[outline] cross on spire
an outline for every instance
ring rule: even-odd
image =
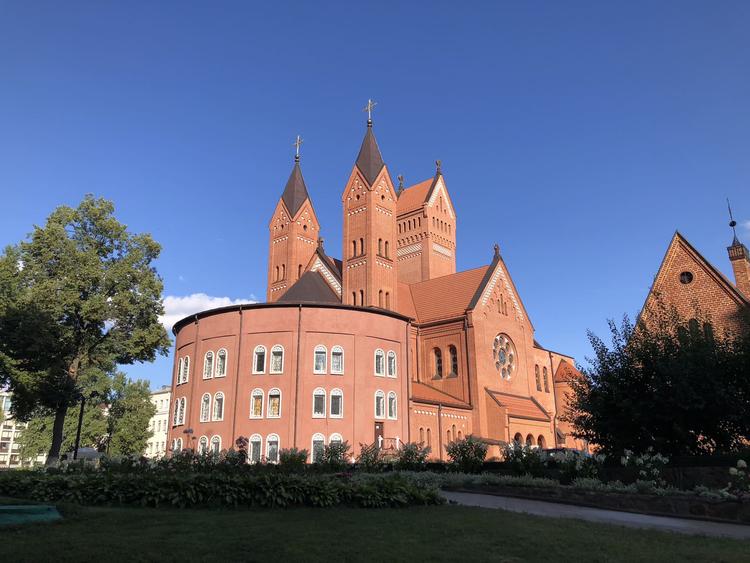
[[[295,155],[295,162],[299,162],[300,158],[300,148],[303,143],[303,140],[300,135],[297,135],[296,138],[295,142],[292,144],[294,145],[296,150]]]
[[[367,123],[368,127],[372,127],[372,111],[377,104],[378,103],[368,98],[368,102],[363,111],[366,111],[368,114],[368,119]]]

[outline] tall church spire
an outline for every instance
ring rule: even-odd
[[[294,145],[296,149],[293,168],[282,195],[282,199],[292,217],[296,215],[302,205],[309,197],[299,164],[300,158],[300,147],[304,141],[297,135]]]
[[[363,109],[368,113],[367,130],[364,138],[356,161],[356,165],[369,184],[372,185],[385,164],[372,129],[372,111],[377,104],[371,100],[368,100],[368,105]]]

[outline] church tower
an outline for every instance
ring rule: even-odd
[[[396,215],[397,197],[389,174],[381,155],[372,127],[371,112],[375,104],[369,100],[365,109],[368,113],[367,129],[354,167],[342,195],[343,215],[343,243],[342,302],[349,305],[378,307],[392,310],[396,308],[397,283],[396,252]]]
[[[730,226],[733,231],[733,239],[732,243],[727,249],[732,266],[735,279],[735,285],[746,297],[750,298],[750,253],[745,245],[738,240],[736,232],[736,222],[733,217],[731,207],[729,207],[730,221]]]
[[[299,150],[302,141],[298,136],[295,144],[297,152],[291,174],[269,224],[270,243],[269,248],[267,302],[275,302],[302,276],[305,268],[316,250],[320,227],[302,175],[299,163],[300,159]]]

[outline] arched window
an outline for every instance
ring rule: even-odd
[[[179,412],[180,402],[178,398],[175,402],[174,407],[173,422],[173,426],[177,426],[179,423]]]
[[[431,447],[431,430],[429,427],[426,431],[427,442],[427,446],[430,447]]]
[[[216,377],[225,377],[227,369],[227,350],[222,348],[218,351],[217,356]]]
[[[453,442],[452,441],[451,431],[449,428],[446,433],[447,443]]]
[[[285,264],[282,264],[282,274],[281,278],[282,280],[286,279],[286,275]]]
[[[316,388],[313,393],[313,418],[325,418],[326,414],[326,391],[322,388]]]
[[[375,392],[375,419],[385,419],[385,395],[383,391],[379,390]]]
[[[298,266],[298,278],[302,276],[303,270],[303,266],[304,265],[300,264]]]
[[[253,369],[252,374],[261,374],[265,373],[266,353],[266,347],[260,345],[255,348],[254,352]]]
[[[355,239],[353,242],[352,240],[352,250],[351,257],[356,257],[357,255],[357,244]]]
[[[208,439],[206,436],[202,436],[199,440],[198,445],[198,452],[199,454],[204,455],[208,452]]]
[[[383,242],[382,238],[380,239],[378,239],[378,255],[381,256],[383,255]]]
[[[451,364],[451,371],[450,375],[454,376],[458,376],[458,359],[457,348],[453,345],[449,345],[449,352]]]
[[[440,348],[435,347],[433,351],[434,366],[435,374],[434,373],[435,378],[442,378],[443,374],[442,353]]]
[[[543,373],[544,389],[546,393],[549,393],[550,391],[548,377],[548,372],[546,367],[543,368]]]
[[[266,458],[267,462],[272,463],[278,463],[279,459],[279,436],[276,434],[271,434],[267,436],[266,443]]]
[[[344,374],[344,352],[342,346],[333,346],[331,354],[331,374]]]
[[[214,395],[213,414],[213,421],[219,421],[223,420],[224,410],[224,394],[220,392]]]
[[[178,364],[176,376],[176,382],[178,385],[182,383],[182,375],[184,359],[180,357]]]
[[[186,397],[185,399],[184,397],[180,399],[179,405],[179,417],[178,424],[183,425],[185,420],[186,406]]]
[[[458,431],[458,432],[457,436],[459,440],[463,439],[463,435],[461,431]]]
[[[396,355],[395,351],[389,351],[387,357],[387,373],[388,377],[393,377],[394,379],[397,375]]]
[[[352,294],[352,305],[355,306],[356,306],[356,291],[353,291]]]
[[[210,420],[211,395],[207,393],[202,396],[201,402],[200,417],[200,422],[206,422]]]
[[[540,375],[540,370],[538,365],[535,365],[535,375],[536,385],[537,391],[542,391],[542,387]]]
[[[180,438],[176,438],[178,439],[173,439],[172,444],[172,450],[174,453],[178,453],[182,451],[182,439]]]
[[[316,374],[325,374],[327,370],[327,350],[325,346],[317,345],[314,351],[314,365],[313,372]]]
[[[280,374],[283,372],[284,362],[284,348],[280,345],[275,345],[271,350],[271,355],[270,370],[269,370],[271,374]]]
[[[519,445],[523,442],[523,438],[521,434],[520,433],[516,433],[513,440],[515,444]]]
[[[279,266],[276,266],[275,269],[275,277],[274,281],[279,281],[280,277],[280,270]]]
[[[364,290],[360,289],[359,292],[360,302],[360,306],[364,306]]]
[[[211,453],[215,455],[218,455],[221,451],[221,440],[220,436],[213,436],[211,439]]]
[[[274,388],[269,391],[268,396],[268,407],[267,418],[280,418],[281,414],[281,392],[278,388]]]
[[[390,309],[391,305],[390,296],[390,292],[386,292],[385,295],[385,307],[388,309]]]
[[[377,376],[385,376],[385,354],[383,350],[378,349],[375,351],[374,362],[374,374]]]
[[[190,360],[190,356],[186,356],[184,360],[183,366],[182,379],[182,383],[187,383],[189,379]]]
[[[385,241],[385,256],[386,258],[390,258],[389,247],[389,241]]]
[[[333,418],[343,418],[343,393],[341,389],[335,388],[330,393],[330,416]]]
[[[250,414],[250,418],[262,418],[263,414],[263,404],[264,394],[263,390],[257,388],[252,391],[251,398]]]
[[[329,439],[329,445],[332,444],[336,443],[341,444],[343,441],[342,435],[338,433],[334,433],[333,435],[332,433]]]
[[[317,433],[312,436],[311,453],[311,460],[314,464],[321,461],[325,445],[325,438],[323,434]]]
[[[249,440],[249,459],[250,463],[258,463],[261,461],[262,443],[262,437],[258,434],[253,434]]]
[[[388,392],[388,418],[393,420],[397,419],[397,397],[395,391]]]
[[[528,434],[526,438],[526,445],[530,447],[534,445],[535,445],[534,439],[533,435],[529,434]]]
[[[379,291],[378,298],[378,306],[381,308],[383,308],[384,304],[384,293],[382,289]]]
[[[364,247],[364,239],[362,238],[359,239],[360,243],[360,255],[364,255],[365,252]]]
[[[203,375],[203,379],[209,379],[213,377],[214,359],[214,353],[211,351],[207,351],[204,358]]]
[[[539,447],[540,448],[544,448],[546,447],[546,443],[545,439],[543,435],[539,435],[537,439],[537,443]]]
[[[424,442],[424,428],[422,427],[420,427],[419,432],[419,436],[420,444],[423,444]]]

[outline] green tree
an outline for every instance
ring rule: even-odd
[[[747,334],[715,334],[709,319],[698,313],[690,320],[681,319],[673,310],[662,308],[649,312],[649,322],[634,325],[625,317],[620,327],[610,321],[612,341],[610,346],[590,332],[589,338],[595,353],[589,368],[580,368],[584,378],[572,380],[571,410],[565,418],[575,426],[574,435],[597,445],[608,453],[618,454],[626,449],[644,453],[651,446],[658,452],[673,455],[693,454],[733,450],[750,438],[750,338]]]
[[[134,381],[127,380],[121,372],[115,376],[109,396],[108,431],[109,438],[106,451],[111,455],[139,455],[144,453],[149,439],[153,434],[149,427],[150,420],[156,412],[156,408],[150,399],[150,390],[148,382],[140,380]]]
[[[77,208],[61,206],[52,213],[43,227],[35,227],[29,239],[6,249],[0,259],[0,383],[6,384],[14,394],[13,414],[21,420],[28,420],[41,410],[55,413],[48,462],[55,463],[63,444],[64,424],[70,407],[78,403],[82,392],[81,378],[92,373],[113,374],[116,364],[128,364],[138,361],[153,361],[157,353],[168,353],[169,340],[158,319],[163,310],[161,299],[162,283],[151,263],[159,256],[160,246],[147,234],[132,234],[114,216],[113,203],[87,195]]]

